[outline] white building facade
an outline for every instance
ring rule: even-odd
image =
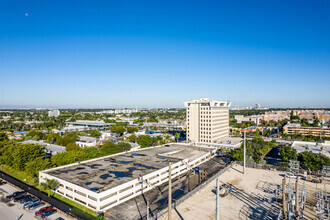
[[[230,102],[220,101],[215,101],[208,98],[200,98],[202,99],[185,102],[184,103],[186,110],[187,141],[192,142],[196,142],[215,143],[229,136],[229,108],[231,104]]]
[[[48,117],[58,117],[60,115],[60,111],[55,109],[56,110],[52,110],[48,111]]]
[[[80,147],[91,147],[96,145],[97,143],[97,139],[93,137],[80,136],[79,138],[80,139],[74,142]]]

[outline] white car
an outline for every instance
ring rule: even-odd
[[[296,178],[296,176],[292,173],[287,173],[284,175],[288,178]]]

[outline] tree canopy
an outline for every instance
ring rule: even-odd
[[[297,153],[296,149],[295,149],[290,146],[284,146],[286,147],[282,147],[279,151],[281,157],[283,161],[288,162],[290,160],[297,160]]]
[[[132,127],[127,127],[127,132],[129,133],[138,132],[138,128]]]
[[[126,130],[123,126],[116,126],[118,125],[111,127],[111,131],[116,133],[120,135],[121,137],[123,134]]]

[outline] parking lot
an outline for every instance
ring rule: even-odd
[[[50,205],[46,204],[37,208],[33,210],[24,209],[23,206],[24,204],[10,200],[6,199],[6,196],[18,191],[23,191],[7,183],[5,184],[0,186],[0,219],[9,219],[7,220],[14,219],[12,220],[18,219],[23,220],[38,219],[42,219],[41,216],[35,216],[35,212],[39,210],[41,208],[46,206]],[[60,217],[67,220],[67,219],[71,219],[58,212],[56,212],[56,213],[50,216],[45,218],[46,219],[50,219],[54,220]]]

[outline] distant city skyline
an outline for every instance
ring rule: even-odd
[[[169,107],[184,108],[183,101],[209,97],[215,100],[231,101],[232,106],[253,107],[257,103],[264,107],[309,107],[330,108],[330,102],[330,1],[323,0],[317,1],[227,1],[168,1],[164,2],[148,1],[62,1],[12,1],[0,2],[0,109],[9,108],[35,108],[39,107],[52,108],[165,108]]]

